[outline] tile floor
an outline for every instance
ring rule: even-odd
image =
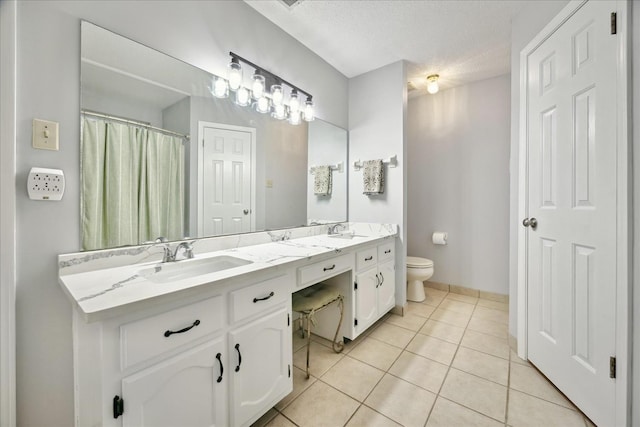
[[[591,423],[533,367],[510,350],[507,340],[508,305],[504,303],[426,288],[427,298],[423,303],[410,303],[404,317],[388,314],[362,336],[346,345],[343,353],[337,354],[331,350],[329,341],[313,335],[311,355],[311,379],[305,380],[305,342],[297,332],[293,336],[294,391],[258,420],[254,426],[444,426],[448,427],[469,426],[569,426],[591,427]]]

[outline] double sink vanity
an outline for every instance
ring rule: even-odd
[[[178,243],[134,246],[59,256],[59,281],[73,304],[73,323],[76,425],[129,426],[191,425],[248,426],[292,391],[292,328],[295,314],[291,310],[291,293],[322,281],[338,287],[344,296],[344,319],[339,337],[354,339],[395,306],[395,267],[397,225],[345,223],[345,231],[327,235],[328,225],[201,239],[190,242],[188,259],[163,262],[163,254],[178,247]],[[314,333],[332,340],[339,319],[338,308],[330,307],[316,314]]]

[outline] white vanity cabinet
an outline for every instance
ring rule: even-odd
[[[111,426],[248,426],[292,391],[291,314],[291,292],[294,285],[294,273],[290,272],[246,286],[240,279],[220,288],[217,292],[204,289],[201,299],[191,294],[186,302],[178,300],[167,309],[149,309],[102,322],[86,323],[76,315],[74,319],[74,346],[76,377],[76,426],[94,425]]]
[[[379,245],[361,250],[356,253],[356,271],[354,287],[355,303],[355,312],[354,327],[356,336],[362,333],[383,315],[393,308],[395,304],[395,241],[393,240]]]
[[[231,374],[222,371],[226,353],[224,339],[219,338],[198,346],[141,371],[123,378],[122,385],[123,406],[122,425],[126,427],[138,427],[147,426],[151,427],[187,425],[227,426],[227,381],[223,381],[223,376]]]

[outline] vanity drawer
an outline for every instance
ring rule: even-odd
[[[356,259],[357,271],[361,271],[369,268],[373,266],[377,263],[378,252],[376,246],[371,248],[365,249],[357,252]]]
[[[344,255],[328,259],[324,261],[312,264],[298,269],[298,286],[302,286],[317,283],[336,274],[352,268],[353,264],[353,258],[351,254],[346,254]]]
[[[285,302],[291,298],[291,275],[283,275],[234,291],[230,293],[231,319],[233,323],[252,316],[261,312],[266,311]]]
[[[126,324],[120,327],[121,366],[122,370],[155,356],[222,329],[225,325],[224,316],[223,296],[218,296],[178,308],[158,315]]]
[[[395,255],[395,242],[396,241],[392,240],[386,243],[378,245],[378,262],[383,262],[389,260],[394,259]]]

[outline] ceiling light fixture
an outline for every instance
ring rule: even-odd
[[[228,66],[228,80],[221,78],[215,78],[212,93],[217,97],[227,97],[230,90],[236,92],[236,104],[242,106],[250,105],[252,97],[255,101],[254,106],[258,112],[263,113],[272,112],[272,117],[281,120],[288,119],[290,124],[296,125],[301,122],[301,118],[308,122],[313,121],[315,117],[313,96],[269,71],[241,57],[230,51],[231,61]],[[241,62],[255,69],[249,88],[243,85],[243,72]],[[285,106],[285,85],[290,88],[289,103]],[[306,101],[302,106],[299,92],[307,96]],[[271,84],[269,93],[267,91],[267,83]]]
[[[428,93],[433,94],[437,93],[439,90],[439,86],[438,82],[439,76],[438,74],[435,74],[427,76],[427,89]]]

